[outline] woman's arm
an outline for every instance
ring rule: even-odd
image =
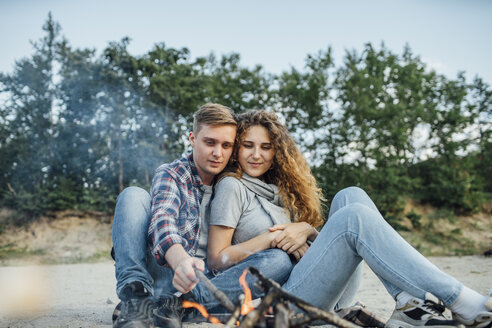
[[[230,227],[215,225],[210,225],[209,230],[207,253],[207,263],[209,268],[217,270],[224,270],[238,263],[254,253],[271,248],[272,242],[281,231],[275,231],[273,232],[267,231],[247,241],[235,245],[231,245],[232,239],[235,229]]]
[[[297,250],[304,245],[305,245],[307,240],[314,241],[318,234],[317,230],[312,227],[312,226],[305,222],[294,222],[296,223],[291,223],[275,225],[268,229],[272,232],[276,231],[280,231],[281,233],[277,235],[273,242],[272,241],[271,247],[281,248],[289,254],[291,254]]]

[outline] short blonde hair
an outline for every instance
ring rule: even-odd
[[[194,115],[193,128],[193,132],[196,136],[202,128],[203,125],[217,126],[220,125],[230,125],[237,126],[237,122],[232,111],[229,107],[220,104],[210,103],[205,103]]]

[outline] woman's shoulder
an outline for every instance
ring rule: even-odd
[[[234,202],[242,203],[251,198],[248,194],[248,191],[245,186],[241,183],[239,179],[232,176],[227,176],[222,178],[215,184],[214,189],[214,203],[217,203],[217,201],[227,203]]]
[[[240,189],[244,188],[244,186],[240,181],[239,179],[233,176],[226,176],[222,178],[216,183],[215,190],[222,189]]]

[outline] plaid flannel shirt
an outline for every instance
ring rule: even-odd
[[[199,176],[193,161],[193,153],[186,157],[184,157],[171,163],[164,164],[157,168],[153,181],[151,191],[152,202],[151,207],[151,219],[148,232],[148,241],[152,253],[160,265],[167,265],[164,255],[173,244],[181,244],[190,255],[194,256],[197,250],[199,238],[200,206],[203,195],[203,184]]]

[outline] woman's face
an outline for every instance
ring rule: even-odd
[[[265,172],[269,170],[272,165],[274,156],[274,152],[267,129],[264,127],[259,125],[255,125],[246,130],[242,143],[239,145],[238,160],[244,172],[253,177],[261,177]]]

